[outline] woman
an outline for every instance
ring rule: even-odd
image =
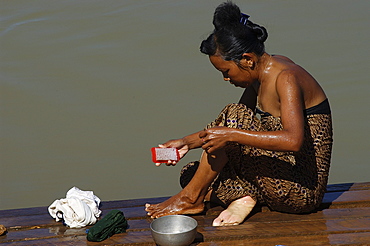
[[[153,218],[174,214],[194,214],[204,211],[204,200],[220,201],[226,208],[213,222],[214,226],[236,225],[242,223],[257,203],[264,204],[277,211],[295,213],[304,213],[312,211],[320,205],[326,188],[331,157],[332,141],[332,132],[330,107],[324,91],[313,77],[305,70],[286,57],[277,55],[271,55],[265,52],[264,43],[267,38],[267,32],[265,28],[251,22],[248,15],[242,14],[235,4],[228,2],[218,6],[214,14],[214,31],[201,45],[201,52],[208,55],[213,66],[222,73],[224,80],[238,87],[246,88],[239,104],[231,104],[226,106],[215,121],[210,123],[204,130],[176,140],[170,140],[159,147],[174,147],[178,149],[182,158],[189,150],[201,147],[204,151],[199,162],[190,163],[183,168],[181,179],[183,188],[178,194],[159,204],[146,204],[146,212]],[[169,161],[166,165],[174,165],[177,163]]]

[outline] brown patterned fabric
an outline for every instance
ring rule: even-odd
[[[214,192],[221,201],[228,204],[239,198],[249,195],[259,203],[268,205],[272,210],[284,212],[297,213],[310,212],[319,206],[326,190],[332,150],[332,123],[330,114],[311,114],[306,117],[304,144],[299,152],[284,152],[265,150],[230,142],[226,149],[229,160],[212,185]],[[269,115],[259,115],[242,104],[229,104],[222,111],[215,121],[208,124],[206,128],[217,126],[224,126],[253,131],[276,131],[284,129],[279,118]],[[198,166],[193,163],[188,163],[181,172],[184,180],[190,166]]]
[[[188,184],[194,175],[196,171],[197,170],[200,163],[199,161],[194,161],[196,162],[191,162],[186,165],[181,169],[180,176],[180,185],[183,189]]]

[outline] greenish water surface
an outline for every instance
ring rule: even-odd
[[[243,91],[224,82],[221,75],[199,51],[200,42],[212,31],[212,17],[215,7],[222,2],[207,0],[198,1],[162,0],[155,1],[133,0],[118,1],[78,0],[53,1],[39,0],[0,0],[0,209],[6,209],[49,205],[56,199],[63,198],[72,185],[84,190],[91,190],[103,200],[115,200],[175,195],[180,189],[178,182],[180,167],[189,161],[198,159],[200,151],[193,151],[175,167],[156,167],[151,161],[150,148],[171,138],[177,138],[199,130],[216,117],[225,104],[237,102]],[[269,53],[286,55],[309,71],[321,84],[329,97],[333,114],[335,139],[329,183],[369,181],[370,167],[367,156],[369,133],[369,97],[370,85],[368,76],[369,64],[369,0],[286,1],[252,0],[248,1],[235,1],[245,13],[251,14],[251,20],[265,26],[270,33],[265,47]]]

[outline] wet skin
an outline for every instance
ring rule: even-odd
[[[201,147],[205,150],[201,158],[199,167],[193,178],[185,188],[176,195],[159,204],[147,204],[145,209],[150,217],[155,218],[167,215],[178,214],[195,214],[203,211],[204,207],[203,202],[210,185],[227,162],[226,154],[223,149],[228,142],[232,142],[264,149],[280,151],[298,151],[302,145],[304,130],[304,120],[303,109],[316,105],[323,101],[326,97],[322,89],[309,73],[286,57],[280,56],[271,56],[266,53],[260,57],[252,53],[245,53],[239,65],[232,61],[225,61],[219,56],[210,56],[210,60],[214,67],[222,73],[224,80],[236,86],[255,90],[255,94],[258,98],[258,103],[263,110],[281,118],[284,130],[269,132],[252,132],[245,130],[229,128],[222,126],[212,128],[192,134],[181,139],[171,140],[160,146],[163,147],[174,147],[180,149],[180,157],[184,156],[189,150]],[[214,225],[233,225],[241,223],[249,213],[256,203],[249,197],[243,197],[230,204],[230,206],[215,219]],[[176,165],[176,162],[168,162],[167,165]]]
[[[211,154],[203,153],[201,157],[200,163],[204,163],[199,166],[194,176],[187,186],[176,195],[161,203],[152,205],[146,204],[146,210],[151,218],[157,218],[162,216],[176,214],[194,214],[202,212],[204,209],[204,199],[208,192],[208,188],[226,163],[227,161],[226,153],[222,150],[221,150]]]

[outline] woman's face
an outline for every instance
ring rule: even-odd
[[[254,82],[254,80],[251,73],[249,69],[243,69],[238,66],[234,61],[225,61],[221,56],[215,55],[211,55],[213,56],[209,56],[210,61],[216,69],[220,71],[223,75],[224,80],[229,82],[234,85],[238,87],[246,88]]]

